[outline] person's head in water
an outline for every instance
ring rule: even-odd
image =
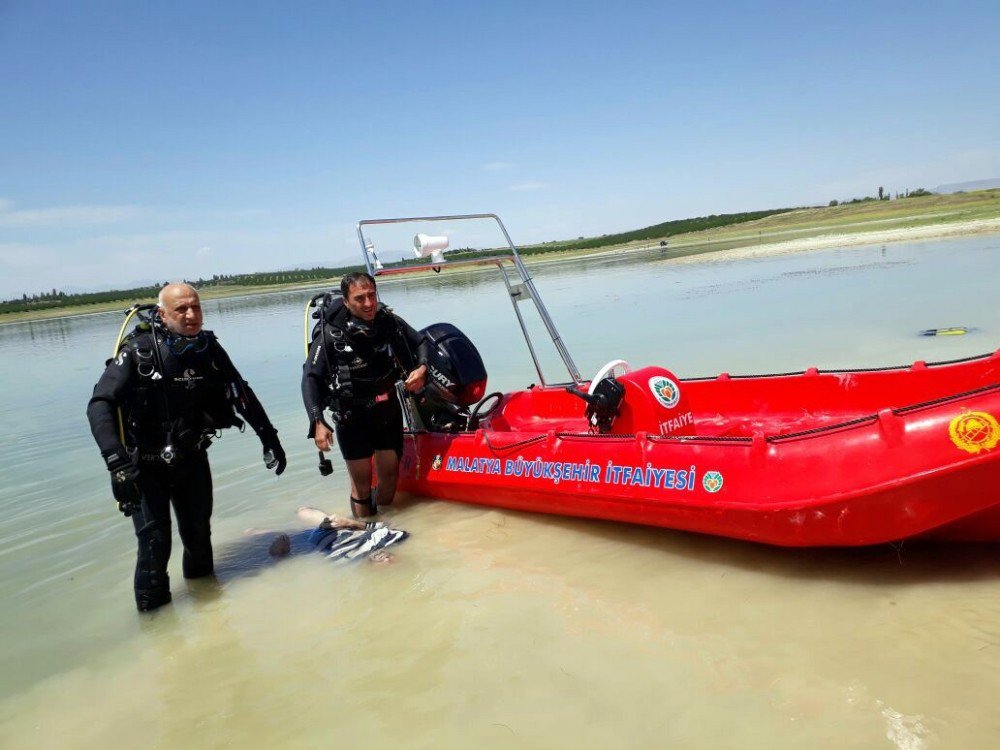
[[[201,332],[203,323],[203,314],[198,293],[191,285],[184,283],[167,284],[160,292],[158,299],[159,315],[164,325],[171,333],[182,336],[191,337],[197,336]]]
[[[378,308],[378,303],[375,279],[370,275],[363,272],[353,272],[342,277],[340,285],[344,303],[350,313],[361,320],[370,323],[374,321]]]

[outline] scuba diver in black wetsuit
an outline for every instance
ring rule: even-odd
[[[330,451],[335,431],[324,421],[324,409],[329,408],[340,448],[350,475],[352,512],[356,517],[373,515],[379,506],[391,505],[395,494],[403,436],[401,405],[395,391],[396,382],[403,379],[406,392],[415,393],[424,387],[427,371],[427,351],[424,337],[377,300],[375,282],[372,276],[359,271],[342,277],[340,298],[328,295],[303,368],[302,393],[310,424],[308,435],[322,452]],[[377,496],[372,491],[372,459],[374,455]]]
[[[260,403],[211,332],[202,330],[203,317],[198,293],[187,284],[169,284],[160,292],[157,317],[151,312],[122,343],[121,336],[88,404],[87,414],[93,434],[111,474],[113,493],[121,511],[132,519],[139,544],[134,584],[138,610],[150,611],[171,601],[167,566],[171,550],[170,504],[174,509],[183,549],[183,572],[186,579],[211,575],[214,569],[210,523],[213,502],[212,481],[206,448],[220,429],[244,426],[237,413],[249,423],[263,444],[265,465],[281,475],[287,460],[274,428]],[[133,314],[151,307],[134,307],[121,332]]]

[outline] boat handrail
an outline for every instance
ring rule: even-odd
[[[427,271],[439,271],[443,268],[450,268],[481,265],[494,265],[501,266],[505,261],[514,264],[513,256],[487,256],[487,257],[458,260],[450,260],[445,264],[424,264],[377,268],[370,272],[374,277],[406,274]]]
[[[574,384],[579,385],[584,382],[576,365],[545,306],[543,301],[506,228],[499,216],[493,213],[365,219],[357,222],[357,232],[366,269],[371,276],[413,273],[420,271],[440,269],[444,264],[438,263],[422,264],[418,266],[401,266],[389,269],[376,267],[374,253],[365,240],[363,229],[368,226],[424,222],[483,220],[495,220],[512,255],[494,256],[445,262],[448,267],[457,267],[475,265],[496,265],[500,270],[508,290],[508,294],[539,377],[541,385],[545,386],[546,382],[541,366],[517,303],[523,300],[531,299],[556,350],[563,362]],[[527,290],[527,294],[523,294],[523,290],[512,287],[504,266],[505,262],[512,262],[520,279],[520,286]]]

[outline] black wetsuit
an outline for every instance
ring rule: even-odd
[[[152,609],[171,600],[167,567],[171,549],[170,506],[172,502],[184,551],[182,572],[190,579],[213,573],[210,521],[213,501],[212,480],[206,449],[217,430],[242,425],[238,412],[252,427],[265,446],[277,444],[276,433],[260,403],[211,332],[204,331],[193,339],[173,339],[161,331],[155,335],[147,331],[130,336],[115,359],[109,361],[87,406],[87,416],[95,439],[109,465],[123,455],[140,468],[137,483],[142,496],[140,508],[131,515],[138,541],[138,556],[135,574],[135,597],[140,610]],[[164,450],[169,445],[174,455],[168,462]]]
[[[386,307],[380,305],[374,321],[368,324],[353,316],[338,298],[334,303],[335,307],[322,322],[320,332],[313,341],[303,367],[302,394],[310,425],[308,437],[314,436],[316,420],[323,419],[324,409],[329,408],[334,422],[339,448],[345,460],[368,458],[377,450],[395,450],[398,456],[402,451],[402,420],[401,407],[394,391],[395,383],[427,360],[424,337]]]

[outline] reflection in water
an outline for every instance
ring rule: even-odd
[[[79,324],[80,318],[55,318],[50,320],[34,321],[28,321],[0,326],[0,346],[9,341],[14,341],[26,339],[33,344],[46,344],[57,343],[64,346],[72,334],[75,327]]]
[[[264,473],[254,437],[230,432],[212,448],[218,581],[185,583],[176,567],[174,604],[150,618],[136,618],[131,602],[132,534],[110,500],[107,477],[83,420],[83,408],[122,319],[118,314],[0,327],[1,433],[8,458],[0,494],[0,625],[6,637],[0,672],[0,747],[114,747],[141,741],[155,747],[326,746],[332,742],[437,747],[832,747],[988,747],[1000,732],[994,697],[1000,687],[1000,556],[996,545],[916,545],[850,550],[783,550],[659,529],[498,511],[440,502],[403,503],[389,513],[393,523],[413,533],[392,566],[333,567],[319,555],[295,556],[276,565],[247,527],[288,529],[300,504],[346,511],[347,481],[341,466],[327,479],[318,475],[299,400],[303,310],[312,290],[209,302],[205,316],[267,407],[289,453],[289,469],[278,479]],[[588,374],[613,356],[672,367],[684,375],[866,365],[957,358],[995,349],[1000,338],[1000,308],[968,301],[993,299],[1000,255],[997,236],[949,242],[881,246],[744,261],[675,262],[652,255],[538,266],[532,273],[581,370]],[[536,378],[516,330],[506,293],[494,272],[381,284],[383,299],[416,326],[452,319],[480,346],[490,374],[490,390],[525,385]],[[966,336],[918,337],[913,332],[958,323],[976,329]]]
[[[301,291],[289,291],[268,293],[241,297],[231,297],[212,300],[208,312],[216,312],[223,316],[240,315],[248,313],[256,313],[279,310],[286,310],[289,305],[296,305],[307,300],[312,293],[311,289]]]
[[[52,321],[52,325],[41,325],[36,322],[28,322],[27,326],[31,340],[36,343],[43,343],[57,341],[61,343],[65,343],[69,332],[67,323],[67,319],[57,319]]]

